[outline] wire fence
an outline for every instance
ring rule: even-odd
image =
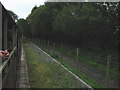
[[[79,70],[83,73],[84,73],[89,76],[96,79],[97,81],[101,83],[106,87],[118,87],[118,65],[120,65],[120,63],[118,63],[118,59],[116,54],[116,56],[109,54],[107,54],[107,53],[103,55],[103,54],[90,51],[82,50],[83,49],[73,47],[69,45],[61,44],[49,41],[42,40],[36,39],[30,39],[26,41],[31,41],[45,51],[52,56],[57,59],[60,59],[61,61],[62,62],[67,63],[72,66],[76,68],[78,72]]]
[[[103,54],[90,51],[83,50],[79,48],[78,49],[79,49],[78,53],[80,54],[77,55],[79,58],[79,55],[85,56],[88,57],[88,58],[93,60],[99,63],[104,64],[106,65],[107,63],[107,59],[108,61],[107,57],[110,55],[111,57],[111,65],[116,68],[118,68],[118,64],[119,66],[120,64],[118,61],[118,55],[112,55],[107,53],[104,53],[104,56]],[[43,48],[48,50],[48,54],[49,52],[50,48],[51,50],[52,48],[53,52],[56,52],[54,51],[58,49],[60,52],[60,49],[64,49],[61,51],[67,51],[63,54],[68,54],[66,53],[71,54],[69,53],[76,55],[77,54],[76,48],[77,49],[77,48],[69,46],[70,45],[56,44],[58,43],[48,41],[36,39],[36,42],[40,42],[38,43],[42,46],[40,47],[44,47]]]

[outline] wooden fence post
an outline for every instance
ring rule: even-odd
[[[34,42],[34,37],[33,39],[33,44]]]
[[[43,40],[43,50],[45,50],[45,40]]]
[[[32,37],[32,43],[34,43],[34,39]]]
[[[47,44],[48,47],[48,51],[47,49],[49,55],[49,42],[48,40],[48,46]]]
[[[39,39],[37,37],[36,42],[36,44],[39,45]]]
[[[43,40],[41,40],[41,46],[43,50]]]
[[[76,64],[78,70],[78,60],[79,52],[79,48],[76,48]]]
[[[52,49],[53,51],[53,56],[55,53],[55,43],[54,41]]]
[[[106,87],[108,87],[109,77],[109,70],[111,58],[111,55],[108,55],[107,60],[107,67],[106,74],[105,83]]]
[[[42,49],[44,49],[44,40],[42,40]]]
[[[61,44],[61,59],[63,62],[63,44]]]
[[[41,49],[40,45],[41,41],[42,40],[38,39],[38,44]]]

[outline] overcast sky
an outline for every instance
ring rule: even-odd
[[[79,2],[77,1],[81,2],[84,1],[82,2],[87,1],[103,1],[101,2],[106,1],[118,1],[116,2],[120,1],[120,0],[0,0],[0,1],[6,9],[11,10],[16,14],[20,17],[18,18],[24,18],[24,19],[30,14],[32,9],[35,5],[40,6],[38,5],[43,5],[44,3],[44,2],[48,1],[52,2],[50,1],[54,2],[58,1],[57,2],[59,1],[60,2],[68,1],[66,2],[70,1],[74,1]]]
[[[6,9],[11,10],[16,14],[20,17],[18,18],[24,18],[25,19],[28,15],[28,13],[29,15],[32,9],[35,5],[40,6],[38,5],[43,5],[46,0],[0,0],[0,1]]]

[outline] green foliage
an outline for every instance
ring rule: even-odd
[[[68,2],[64,3],[60,3],[46,2],[45,5],[42,5],[38,7],[34,6],[32,10],[30,15],[28,15],[27,20],[29,24],[30,29],[29,32],[30,32],[32,37],[37,38],[43,39],[45,40],[49,40],[61,43],[61,42],[64,43],[76,45],[78,47],[92,49],[90,50],[96,49],[108,51],[115,52],[117,45],[117,34],[113,32],[116,32],[117,25],[118,5],[117,6],[118,3],[85,3],[72,3]]]
[[[21,32],[24,36],[29,37],[31,36],[30,29],[29,25],[27,20],[23,19],[19,19],[17,22],[18,27],[20,28]]]
[[[74,4],[72,5],[66,6],[60,11],[62,12],[59,12],[55,18],[55,20],[53,24],[55,25],[53,26],[56,31],[61,31],[65,33],[66,34],[72,35],[75,36],[77,35],[78,36],[81,34],[79,33],[84,34],[84,31],[86,31],[85,35],[86,34],[88,33],[86,32],[90,32],[90,33],[87,34],[92,34],[93,31],[94,33],[95,29],[101,28],[101,27],[105,21],[101,15],[100,17],[100,12],[97,12],[97,9],[93,7],[92,8],[92,4],[86,3],[86,4],[75,6]],[[90,31],[91,30],[92,30],[91,33]]]
[[[95,79],[91,78],[85,74],[78,70],[74,67],[64,62],[58,57],[57,57],[54,55],[50,53],[50,56],[54,58],[67,68],[79,77],[84,81],[94,88],[106,88],[105,85],[98,83]]]
[[[45,58],[45,56],[43,59],[42,55],[40,55],[33,50],[35,49],[31,49],[29,46],[29,44],[24,44],[24,47],[27,61],[28,69],[28,77],[30,84],[31,88],[74,88],[78,87],[80,88],[81,83],[77,81],[77,79],[75,78],[59,65],[54,62],[48,61],[46,63]]]
[[[38,8],[36,5],[35,5],[32,10],[31,13]]]

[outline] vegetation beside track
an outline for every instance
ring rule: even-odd
[[[71,49],[68,49],[68,47],[62,47],[63,50],[61,52],[61,45],[56,44],[55,46],[54,44],[54,48],[49,42],[49,46],[48,43],[41,43],[37,40],[35,41],[34,39],[34,43],[37,45],[52,56],[54,58],[57,60],[60,60],[58,61],[64,64],[64,66],[65,66],[70,70],[77,75],[83,80],[93,87],[96,88],[103,88],[107,87],[105,85],[105,83],[101,83],[101,84],[96,80],[95,79],[88,76],[80,71],[78,71],[76,67],[73,67],[67,63],[63,62],[64,60],[63,61],[61,57],[63,53],[63,57],[69,57],[69,59],[74,60],[75,60],[76,63],[76,57],[75,50]],[[81,64],[81,62],[89,67],[92,67],[99,71],[101,71],[101,72],[106,74],[107,65],[106,65],[96,62],[87,56],[80,55],[78,56],[78,60]],[[109,75],[112,77],[116,77],[116,78],[118,77],[118,73],[117,69],[113,67],[109,67]],[[105,77],[104,77],[105,79],[107,78]],[[77,62],[76,64],[78,64]],[[65,52],[66,51],[68,52]]]
[[[45,43],[41,43],[36,39],[34,40],[37,40],[32,43],[34,43],[39,46],[41,47],[39,48],[41,48],[48,53],[49,53],[54,56],[57,56],[58,57],[57,53],[61,54],[60,55],[60,57],[63,53],[63,57],[68,57],[74,60],[76,60],[76,48],[65,45],[63,45],[62,49],[62,53],[61,50],[61,45],[57,44],[57,42],[54,46],[52,42],[51,45],[49,42],[49,46],[47,42]],[[92,55],[94,53],[90,52],[88,54],[84,55],[81,54],[82,50],[81,52],[81,48],[79,51],[79,55],[77,57],[78,61],[81,63],[88,65],[90,67],[96,68],[97,70],[102,72],[106,74],[107,70],[107,64],[104,64],[100,62],[102,61],[101,60],[95,60],[94,55]],[[111,64],[113,63],[111,63],[109,69],[109,74],[110,76],[115,78],[118,77],[118,73],[119,73],[118,71],[118,67],[113,67]],[[108,62],[107,61],[107,55],[105,58],[106,60],[103,60],[102,62]],[[98,57],[102,54],[100,54],[95,57]],[[89,55],[90,53],[91,55]]]
[[[104,85],[99,83],[95,80],[86,75],[79,71],[74,67],[73,67],[66,63],[62,62],[63,61],[59,58],[57,58],[52,55],[51,56],[61,63],[63,65],[66,67],[75,74],[79,77],[84,81],[94,88],[105,88],[105,86]]]
[[[53,62],[47,62],[43,61],[43,60],[42,56],[41,56],[32,49],[29,46],[28,48],[28,44],[24,44],[24,47],[27,61],[28,69],[28,75],[31,88],[72,88],[79,87],[80,89],[80,82],[78,82],[78,80],[71,75],[65,70],[57,64]]]

